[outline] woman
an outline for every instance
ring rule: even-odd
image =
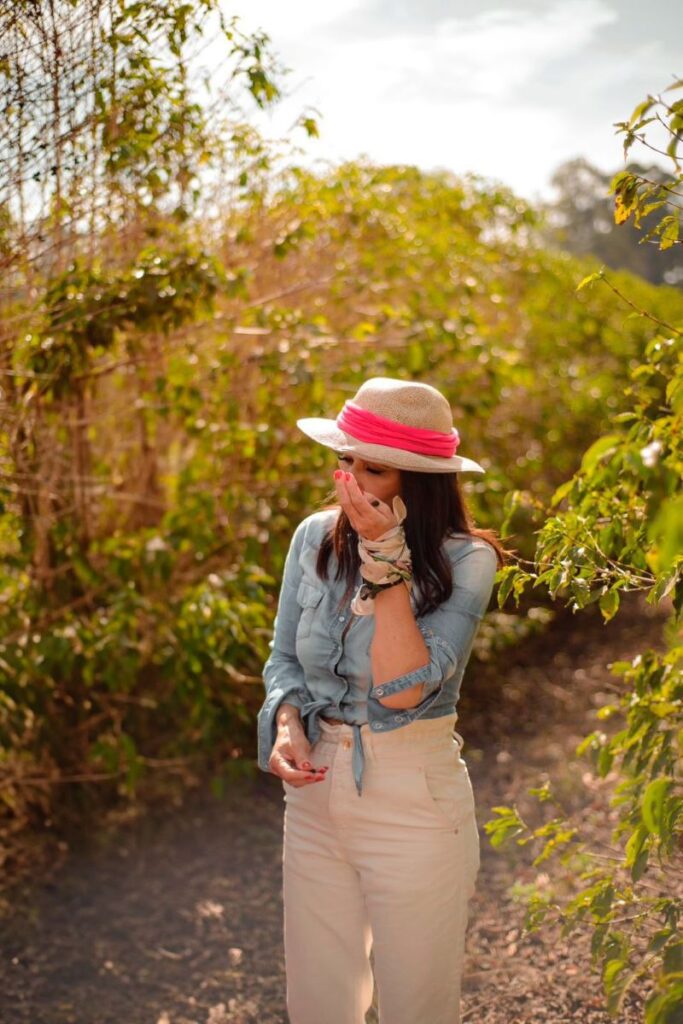
[[[295,529],[285,564],[271,650],[263,671],[266,697],[258,716],[259,767],[282,778],[285,804],[283,855],[284,940],[289,1024],[362,1024],[373,997],[372,949],[381,1024],[456,1024],[460,1019],[460,987],[468,909],[481,859],[472,790],[456,723],[455,705],[475,634],[489,602],[496,573],[505,553],[490,532],[473,530],[459,490],[457,472],[485,470],[476,462],[455,454],[460,439],[446,398],[431,385],[379,377],[367,380],[335,419],[307,418],[296,421],[303,433],[338,453],[339,467],[334,475],[338,503],[307,516]]]

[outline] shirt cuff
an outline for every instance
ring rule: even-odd
[[[310,699],[307,693],[301,690],[286,692],[278,704],[275,710],[277,711],[281,703],[291,704],[301,710]]]
[[[440,689],[444,682],[454,674],[458,663],[458,658],[452,646],[427,625],[417,622],[419,628],[429,652],[430,660],[426,665],[371,688],[370,696],[376,698],[392,695],[420,683],[424,684],[423,697]]]

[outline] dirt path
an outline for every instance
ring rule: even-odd
[[[51,879],[15,889],[1,922],[0,1023],[9,1024],[286,1024],[281,929],[281,859],[282,793],[277,779],[261,774],[221,800],[191,794],[182,808],[131,824],[74,850]],[[463,999],[463,1024],[615,1024],[603,1010],[599,977],[590,971],[589,937],[521,936],[523,907],[514,897],[514,885],[527,883],[538,874],[527,850],[493,851],[482,828],[492,805],[517,803],[524,814],[526,786],[538,784],[544,771],[561,786],[563,798],[579,810],[587,829],[607,841],[610,834],[608,786],[591,779],[586,763],[569,765],[577,742],[596,725],[594,708],[603,701],[600,691],[609,680],[608,662],[631,657],[645,646],[660,646],[664,616],[631,596],[617,619],[605,625],[595,612],[563,613],[543,639],[532,639],[505,656],[503,666],[470,670],[458,711],[481,827],[482,865],[470,917]],[[618,1024],[642,1020],[637,998],[629,1000]]]

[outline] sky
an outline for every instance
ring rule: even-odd
[[[285,0],[221,0],[225,16],[238,15],[241,31],[265,30],[278,59],[291,70],[280,83],[286,97],[270,112],[255,111],[252,119],[269,138],[285,137],[300,114],[316,107],[321,137],[307,141],[300,131],[296,137],[305,150],[298,161],[313,167],[365,156],[377,163],[408,163],[426,170],[447,169],[459,174],[470,171],[506,185],[528,200],[552,198],[551,174],[563,161],[582,156],[604,171],[614,173],[624,165],[622,136],[615,134],[614,122],[627,120],[638,102],[682,76],[683,3],[679,0],[537,0]],[[636,144],[628,158],[667,163]],[[651,139],[661,146],[664,133]]]

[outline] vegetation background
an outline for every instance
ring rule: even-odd
[[[545,783],[537,787],[538,821],[524,821],[516,807],[493,807],[487,828],[493,844],[532,842],[538,862],[557,863],[558,888],[529,894],[529,928],[556,918],[564,927],[590,929],[608,1011],[617,1017],[629,989],[645,984],[647,1024],[683,1021],[683,945],[681,941],[683,681],[681,670],[683,511],[680,197],[681,81],[645,101],[622,126],[626,154],[654,119],[667,128],[669,169],[632,162],[609,179],[581,159],[557,169],[558,201],[542,210],[477,176],[348,161],[320,175],[297,164],[296,138],[317,135],[316,119],[304,110],[289,139],[268,142],[249,124],[249,107],[277,103],[282,72],[264,34],[245,36],[214,0],[135,3],[118,0],[21,0],[3,11],[0,232],[0,555],[0,833],[5,868],[12,878],[34,864],[25,837],[59,835],[75,823],[91,829],[113,808],[146,806],[208,784],[216,795],[256,773],[254,728],[283,560],[294,523],[331,496],[326,452],[300,444],[296,415],[329,415],[371,375],[405,376],[435,383],[448,397],[468,451],[488,472],[464,484],[477,524],[497,529],[519,555],[499,574],[496,599],[477,639],[474,661],[490,663],[553,621],[561,601],[575,612],[597,602],[606,622],[620,613],[620,594],[639,590],[669,610],[666,654],[647,650],[614,666],[617,694],[599,716],[615,728],[592,732],[576,751],[612,777],[619,816],[610,863],[598,862]],[[217,32],[226,46],[220,77],[201,75],[200,53]]]

